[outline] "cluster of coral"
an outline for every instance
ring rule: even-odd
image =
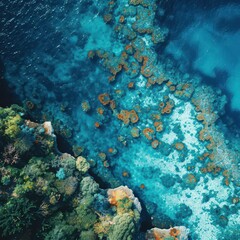
[[[0,108],[0,136],[1,140],[0,153],[0,231],[1,239],[75,239],[87,240],[96,239],[132,239],[137,235],[140,224],[141,205],[130,189],[126,187],[121,187],[114,189],[105,190],[100,188],[98,184],[88,172],[92,163],[82,156],[76,158],[66,153],[62,154],[57,150],[55,142],[55,136],[50,122],[46,122],[39,124],[25,119],[25,110],[15,105],[10,108]]]
[[[223,229],[236,228],[239,208],[239,178],[240,172],[239,163],[240,155],[239,150],[240,142],[234,138],[240,133],[236,132],[232,135],[228,134],[227,128],[219,118],[223,115],[226,98],[220,90],[216,90],[201,83],[199,77],[182,73],[164,59],[157,56],[158,46],[166,40],[168,31],[163,25],[157,26],[154,21],[157,7],[157,1],[130,1],[124,7],[111,3],[107,14],[113,16],[105,22],[112,25],[123,46],[123,50],[118,55],[103,50],[91,51],[88,55],[89,59],[99,58],[100,62],[110,73],[108,79],[113,86],[115,93],[108,93],[109,101],[105,107],[113,101],[114,107],[109,105],[112,112],[122,123],[118,139],[126,147],[117,161],[114,161],[115,172],[120,176],[124,163],[132,162],[122,173],[124,181],[132,186],[142,197],[150,213],[153,217],[153,223],[164,222],[164,218],[159,217],[159,211],[171,217],[175,223],[184,223],[188,226],[192,225],[196,227],[194,238],[220,239]],[[170,204],[174,210],[169,213],[169,200],[174,202]],[[214,212],[220,208],[225,208],[229,211]],[[127,156],[134,158],[129,160]],[[152,203],[150,198],[155,199]],[[150,145],[155,151],[151,150]],[[158,180],[160,176],[160,185]],[[177,220],[180,216],[181,220]]]

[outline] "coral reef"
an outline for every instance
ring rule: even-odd
[[[2,140],[1,145],[0,177],[1,181],[0,216],[0,231],[1,239],[19,239],[23,236],[27,239],[29,238],[34,239],[37,237],[41,239],[100,239],[104,238],[112,240],[119,239],[133,239],[139,229],[140,223],[141,205],[131,190],[126,187],[120,187],[115,189],[103,190],[89,174],[90,163],[82,155],[75,158],[68,154],[59,152],[54,144],[56,142],[52,127],[50,122],[39,124],[25,120],[24,111],[20,108],[14,106],[6,109],[1,108],[2,121],[1,136]],[[33,144],[28,148],[22,149],[20,153],[18,148],[14,149],[14,145],[24,131],[24,137],[32,137]],[[9,118],[13,123],[14,131],[6,131],[9,127]],[[16,154],[18,154],[18,161],[16,161]],[[8,160],[11,156],[12,160]]]
[[[178,56],[189,44],[182,44],[178,52],[171,43],[174,35],[172,22],[175,16],[168,16],[170,9],[180,7],[178,12],[184,16],[189,16],[180,10],[182,6],[192,6],[190,2],[178,2],[170,7],[172,1],[138,0],[92,1],[88,0],[74,1],[49,1],[36,7],[33,2],[21,5],[7,1],[2,4],[5,26],[1,35],[3,52],[4,76],[7,83],[24,107],[13,106],[0,109],[0,217],[0,231],[5,239],[32,239],[36,236],[40,239],[145,239],[145,230],[147,239],[186,239],[188,234],[190,239],[203,240],[227,239],[228,235],[237,239],[239,217],[240,133],[227,109],[230,98],[224,95],[222,79],[218,78],[220,88],[210,83],[208,79],[194,71],[189,72],[184,64],[192,59],[196,49],[190,55]],[[194,41],[199,38],[190,34],[184,36]],[[168,51],[169,47],[176,58],[169,58]],[[142,212],[135,196],[141,200]],[[225,75],[214,68],[214,74]],[[16,8],[16,14],[11,12],[13,4]],[[203,37],[202,45],[210,42]],[[13,217],[9,217],[13,211],[19,211]],[[215,59],[229,59],[222,56]]]

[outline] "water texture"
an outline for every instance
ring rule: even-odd
[[[239,110],[240,102],[239,95],[240,89],[239,74],[240,76],[239,67],[240,58],[239,57],[240,49],[239,45],[240,35],[240,26],[239,22],[240,18],[239,9],[240,6],[238,1],[227,1],[225,4],[224,1],[216,4],[212,3],[204,3],[202,8],[198,6],[201,4],[190,4],[191,8],[189,12],[189,4],[176,3],[173,7],[174,15],[172,20],[170,20],[173,27],[172,31],[174,36],[169,42],[166,48],[166,53],[170,53],[181,64],[183,68],[190,70],[199,72],[206,77],[208,77],[208,81],[212,81],[219,86],[231,94],[231,106],[233,110]]]
[[[167,228],[174,225],[183,225],[189,228],[191,239],[201,240],[236,239],[240,237],[239,228],[240,145],[239,130],[237,124],[240,108],[240,31],[239,16],[240,4],[236,1],[229,2],[221,1],[208,3],[204,1],[171,1],[164,2],[144,1],[146,5],[134,5],[132,1],[117,1],[113,4],[103,1],[51,1],[47,4],[41,1],[1,1],[1,59],[4,65],[4,76],[9,86],[25,106],[31,119],[40,122],[47,120],[51,121],[57,135],[65,142],[59,150],[73,152],[78,155],[83,153],[96,162],[94,172],[105,181],[109,173],[132,189],[146,207],[153,220],[153,226]]]

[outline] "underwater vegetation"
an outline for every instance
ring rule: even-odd
[[[91,176],[88,171],[91,166],[90,161],[82,156],[75,158],[67,153],[61,154],[56,147],[56,138],[53,132],[50,122],[45,122],[40,124],[24,119],[25,110],[17,106],[13,106],[10,108],[0,108],[1,120],[1,150],[0,173],[1,186],[0,211],[0,227],[1,239],[93,239],[132,239],[139,228],[140,222],[141,205],[130,189],[122,186],[114,189],[105,190],[100,188],[96,182]],[[9,120],[14,128],[9,129]]]
[[[240,180],[240,132],[225,107],[231,105],[235,111],[238,107],[237,59],[229,47],[229,66],[222,60],[216,63],[214,58],[220,59],[224,39],[216,43],[217,55],[210,51],[205,60],[202,53],[207,51],[212,38],[217,38],[227,19],[223,17],[225,13],[236,7],[237,3],[225,7],[221,0],[214,14],[207,20],[218,25],[217,35],[212,25],[196,27],[206,16],[199,10],[194,21],[188,24],[189,28],[181,27],[181,15],[192,16],[191,8],[186,2],[148,0],[84,1],[52,1],[37,8],[34,2],[25,3],[21,7],[14,1],[1,5],[5,23],[1,40],[4,44],[1,50],[4,67],[4,77],[8,85],[20,100],[23,107],[15,105],[0,109],[0,180],[0,233],[4,239],[93,239],[128,240],[132,239],[181,240],[189,239],[200,240],[227,240],[240,238],[239,226],[240,218],[239,200]],[[205,77],[216,78],[219,67],[230,73],[226,89],[207,82]],[[197,44],[198,55],[191,59],[190,50],[180,47],[187,42],[190,49]],[[233,96],[230,101],[227,94],[230,82],[234,82]],[[234,34],[234,43],[238,32],[232,23],[232,31],[228,31],[228,39]],[[176,10],[174,17],[170,14],[171,8]],[[17,37],[20,33],[22,44]],[[234,68],[230,72],[232,61]],[[176,24],[176,30],[171,24]],[[183,11],[177,12],[178,7]]]

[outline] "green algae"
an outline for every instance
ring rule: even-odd
[[[13,167],[10,162],[0,160],[0,167],[1,192],[0,205],[0,232],[2,239],[17,238],[21,236],[27,236],[33,239],[57,239],[61,240],[66,239],[102,239],[103,236],[108,239],[115,240],[119,235],[123,239],[133,239],[139,225],[139,213],[135,210],[136,208],[132,201],[127,198],[119,201],[118,210],[114,209],[108,202],[106,191],[100,188],[94,179],[90,176],[88,172],[90,165],[84,157],[80,156],[77,159],[68,154],[59,153],[53,144],[47,142],[55,142],[55,137],[53,133],[39,131],[41,124],[27,122],[11,108],[5,110],[1,108],[1,111],[4,115],[4,119],[11,119],[4,125],[3,130],[11,123],[19,130],[15,135],[8,134],[2,143],[1,156],[5,150],[4,145],[14,144],[17,140],[16,136],[24,132],[25,135],[33,135],[32,141],[34,142],[38,139],[37,143],[33,143],[30,148],[22,148],[19,157],[19,161]],[[103,233],[99,228],[103,220],[109,218],[109,229]],[[66,173],[66,178],[58,178],[56,175],[60,166]],[[6,136],[5,131],[1,131],[1,136]],[[31,128],[31,131],[26,131],[26,128]]]

